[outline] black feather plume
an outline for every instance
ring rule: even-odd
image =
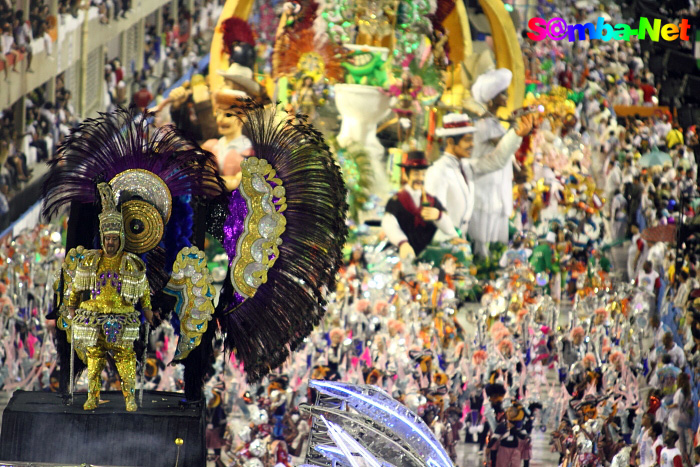
[[[128,169],[144,169],[160,177],[168,187],[172,196],[193,195],[212,197],[219,195],[225,189],[212,154],[203,150],[173,126],[167,125],[157,129],[151,129],[148,124],[149,113],[139,116],[136,109],[126,110],[121,108],[111,113],[100,113],[98,118],[84,120],[65,140],[58,148],[55,157],[48,162],[50,169],[43,186],[43,215],[50,218],[62,205],[70,202],[93,203],[98,199],[96,185],[101,182],[108,182],[116,175]]]
[[[268,273],[268,281],[260,286],[255,294],[237,306],[229,280],[225,282],[216,313],[225,336],[225,348],[235,350],[237,358],[243,361],[249,382],[257,381],[285,361],[319,322],[324,313],[325,293],[335,286],[336,274],[342,260],[342,249],[347,237],[346,214],[346,189],[341,172],[321,134],[299,116],[294,121],[282,120],[272,112],[251,104],[245,110],[245,132],[251,139],[255,157],[265,159],[274,168],[286,191],[286,229],[283,235],[278,258]]]

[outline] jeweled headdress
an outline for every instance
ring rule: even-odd
[[[109,184],[101,183],[97,187],[101,198],[102,210],[98,217],[99,218],[100,238],[102,245],[104,245],[104,237],[109,234],[115,234],[120,236],[120,246],[119,251],[123,250],[125,243],[125,238],[123,226],[123,218],[121,213],[117,208],[114,201],[113,191]]]
[[[99,214],[100,230],[103,235],[108,234],[123,234],[123,219],[121,214],[117,209],[114,202],[112,189],[107,183],[99,183],[98,188],[101,197],[102,207],[102,212]]]

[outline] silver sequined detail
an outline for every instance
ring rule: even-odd
[[[272,212],[275,212],[275,208],[271,202],[272,197],[268,194],[263,196],[261,201],[262,205],[263,211],[268,214]]]
[[[277,225],[276,219],[269,215],[265,215],[260,221],[258,228],[259,233],[265,238],[267,239],[271,237]]]
[[[243,274],[245,282],[249,285],[253,287],[259,287],[262,283],[260,279],[252,275],[258,271],[263,271],[267,267],[260,263],[252,263],[245,267]]]
[[[260,238],[254,242],[251,248],[251,253],[256,262],[262,262],[263,256],[263,245],[267,240],[264,238]]]
[[[263,177],[258,174],[254,174],[252,180],[252,184],[254,189],[261,193],[265,193],[269,190],[269,186],[267,182],[263,179]]]
[[[145,170],[137,169],[132,169],[117,174],[109,183],[113,191],[116,203],[122,202],[127,199],[138,197],[148,202],[156,207],[165,222],[169,220],[172,208],[172,201],[170,192],[165,182],[156,175]]]

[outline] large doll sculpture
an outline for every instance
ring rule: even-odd
[[[217,162],[220,174],[226,184],[227,190],[232,190],[238,187],[241,178],[241,162],[243,158],[252,155],[251,141],[242,133],[243,124],[237,112],[232,109],[239,107],[240,103],[248,96],[243,92],[226,89],[221,89],[214,94],[215,113],[218,130],[221,135],[219,139],[211,139],[203,143],[202,147],[213,153]]]
[[[128,411],[136,410],[136,383],[139,330],[147,322],[156,326],[168,318],[180,335],[174,360],[184,363],[185,396],[191,401],[201,400],[205,375],[213,353],[214,331],[219,328],[225,337],[225,348],[243,362],[250,381],[257,381],[281,364],[319,321],[323,313],[325,291],[333,288],[345,238],[345,187],[338,167],[319,133],[299,119],[294,124],[247,100],[239,110],[255,155],[240,161],[240,184],[231,192],[218,174],[215,158],[170,126],[151,131],[145,119],[123,109],[82,123],[58,150],[44,187],[44,214],[51,215],[70,202],[67,252],[62,271],[55,285],[57,326],[66,333],[57,333],[57,346],[62,377],[62,390],[67,392],[65,381],[71,379],[88,364],[89,394],[83,408],[91,411],[100,405],[101,374],[107,352],[112,354],[119,372]],[[229,257],[229,271],[215,310],[215,292],[201,245],[204,228],[221,241]]]

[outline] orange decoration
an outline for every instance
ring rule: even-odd
[[[272,76],[275,80],[283,76],[292,77],[303,73],[304,66],[299,62],[314,62],[323,69],[323,76],[332,81],[342,81],[345,72],[341,66],[341,57],[345,54],[342,48],[328,41],[323,45],[317,45],[314,39],[314,32],[310,29],[300,31],[292,31],[280,37],[275,44],[272,61],[273,67]]]

